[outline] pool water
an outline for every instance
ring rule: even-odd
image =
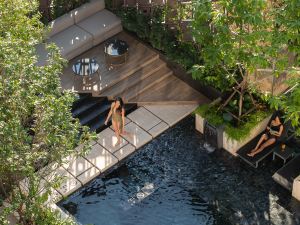
[[[81,224],[108,225],[213,225],[245,224],[286,224],[287,220],[294,224],[298,224],[299,218],[293,214],[289,208],[290,200],[278,201],[283,196],[291,196],[272,181],[271,176],[279,167],[278,163],[267,163],[263,172],[252,169],[235,158],[223,151],[217,151],[209,154],[203,147],[204,143],[202,137],[194,130],[194,117],[189,117],[184,120],[139,150],[127,159],[120,167],[104,177],[100,176],[57,205],[68,210]]]

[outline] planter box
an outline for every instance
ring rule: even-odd
[[[224,132],[223,141],[223,148],[235,156],[236,156],[237,149],[238,150],[245,145],[255,137],[265,130],[271,117],[271,114],[270,116],[266,118],[255,126],[250,132],[249,136],[244,139],[239,141],[229,138],[226,132]]]
[[[195,120],[195,126],[196,130],[197,130],[201,133],[203,134],[204,132],[204,125],[205,121],[204,118],[202,118],[199,114],[195,114],[196,119]]]
[[[236,156],[236,154],[237,150],[238,150],[245,145],[255,137],[261,133],[263,131],[264,131],[271,117],[271,114],[270,116],[266,118],[254,127],[251,131],[248,137],[240,141],[235,140],[228,137],[228,135],[224,130],[223,135],[223,143],[222,148],[229,152],[233,155]],[[205,119],[200,116],[201,115],[196,114],[196,118],[195,125],[196,129],[200,132],[203,133],[204,129],[204,124]]]
[[[205,135],[204,136],[205,141],[213,147],[217,149],[218,149],[222,148],[223,140],[223,126],[220,126],[216,127],[210,124],[203,118],[200,115],[196,114],[195,126],[197,130],[201,133]],[[206,128],[207,130],[204,134],[204,131]]]

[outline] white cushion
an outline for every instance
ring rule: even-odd
[[[49,42],[53,42],[60,48],[62,56],[68,58],[66,59],[70,59],[70,58],[65,56],[71,55],[69,54],[71,53],[78,48],[80,48],[88,43],[92,48],[92,37],[90,34],[83,30],[79,27],[75,25],[73,25],[67,29],[51,37],[48,41]]]
[[[96,45],[105,40],[106,36],[104,34],[115,28],[119,26],[121,26],[121,20],[115,15],[109,11],[105,9],[93,15],[77,24],[80,27],[85,30],[89,33],[93,35],[94,41],[94,45]],[[104,38],[102,40],[101,36],[102,37]]]
[[[75,23],[79,23],[79,22],[96,13],[104,9],[105,8],[105,4],[104,0],[92,0],[92,1],[83,5],[78,8],[73,10],[75,17]]]
[[[74,25],[75,21],[74,16],[74,12],[70,11],[72,12],[62,15],[64,16],[58,17],[58,18],[54,20],[49,23],[50,31],[49,35],[50,37],[64,30],[73,25]]]

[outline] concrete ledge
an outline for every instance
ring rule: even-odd
[[[230,138],[226,132],[223,133],[223,148],[235,156],[236,156],[237,149],[238,150],[245,145],[254,138],[266,129],[267,126],[269,121],[270,121],[271,115],[270,116],[266,118],[259,123],[252,129],[247,137],[239,141],[235,140]]]
[[[131,119],[131,121],[132,121],[142,128],[147,131],[155,126],[159,123],[161,122],[161,120],[149,111],[147,110],[143,107],[139,107],[139,108],[128,115],[127,117]]]
[[[102,146],[98,144],[95,144],[92,148],[90,152],[84,157],[91,163],[102,172],[103,172],[107,169],[115,165],[118,161],[118,159],[111,153]]]
[[[197,130],[201,133],[203,134],[204,132],[204,122],[205,122],[204,118],[199,115],[200,114],[195,114],[195,126],[196,130]]]
[[[61,167],[56,170],[52,172],[52,173],[45,177],[45,180],[49,182],[49,183],[53,181],[58,178],[62,178],[63,180],[59,188],[56,189],[64,198],[82,186],[80,182],[70,173],[62,167]]]
[[[125,126],[125,130],[130,133],[130,135],[126,135],[126,138],[131,144],[137,148],[139,148],[147,143],[152,140],[152,136],[136,124],[132,122]]]
[[[63,165],[64,168],[75,177],[76,177],[92,167],[92,164],[88,161],[82,157],[73,158],[71,155],[69,158],[69,163],[65,163],[65,165]]]
[[[188,104],[190,105],[148,105],[144,106],[146,109],[150,111],[159,118],[170,126],[172,126],[187,116],[197,108],[197,105],[191,104],[193,105]]]
[[[93,167],[90,168],[83,173],[76,177],[76,179],[78,179],[81,183],[83,185],[87,183],[99,175],[100,175],[100,170],[93,166]]]
[[[155,126],[148,131],[152,136],[154,138],[161,134],[162,133],[169,128],[169,125],[164,122],[161,122]]]
[[[116,146],[117,140],[117,138],[113,130],[109,128],[106,129],[97,135],[98,137],[97,143],[104,147],[106,149],[110,152],[112,153],[116,151],[127,144],[128,142],[123,138],[121,138],[121,144],[117,145]]]
[[[133,145],[129,144],[127,144],[127,145],[120,149],[114,153],[114,156],[120,161],[125,158],[129,155],[133,153],[136,149]]]
[[[292,196],[300,202],[300,175],[294,179],[292,192]]]

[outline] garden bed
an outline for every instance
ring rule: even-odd
[[[266,127],[269,121],[271,116],[270,112],[266,111],[257,111],[250,115],[249,116],[246,121],[238,126],[235,126],[228,122],[224,120],[220,114],[215,107],[209,108],[208,104],[199,107],[195,112],[196,117],[195,124],[196,129],[201,133],[205,132],[204,131],[204,125],[206,121],[216,127],[220,126],[224,126],[223,133],[223,141],[222,148],[226,150],[235,156],[238,149],[242,147],[263,131]]]

